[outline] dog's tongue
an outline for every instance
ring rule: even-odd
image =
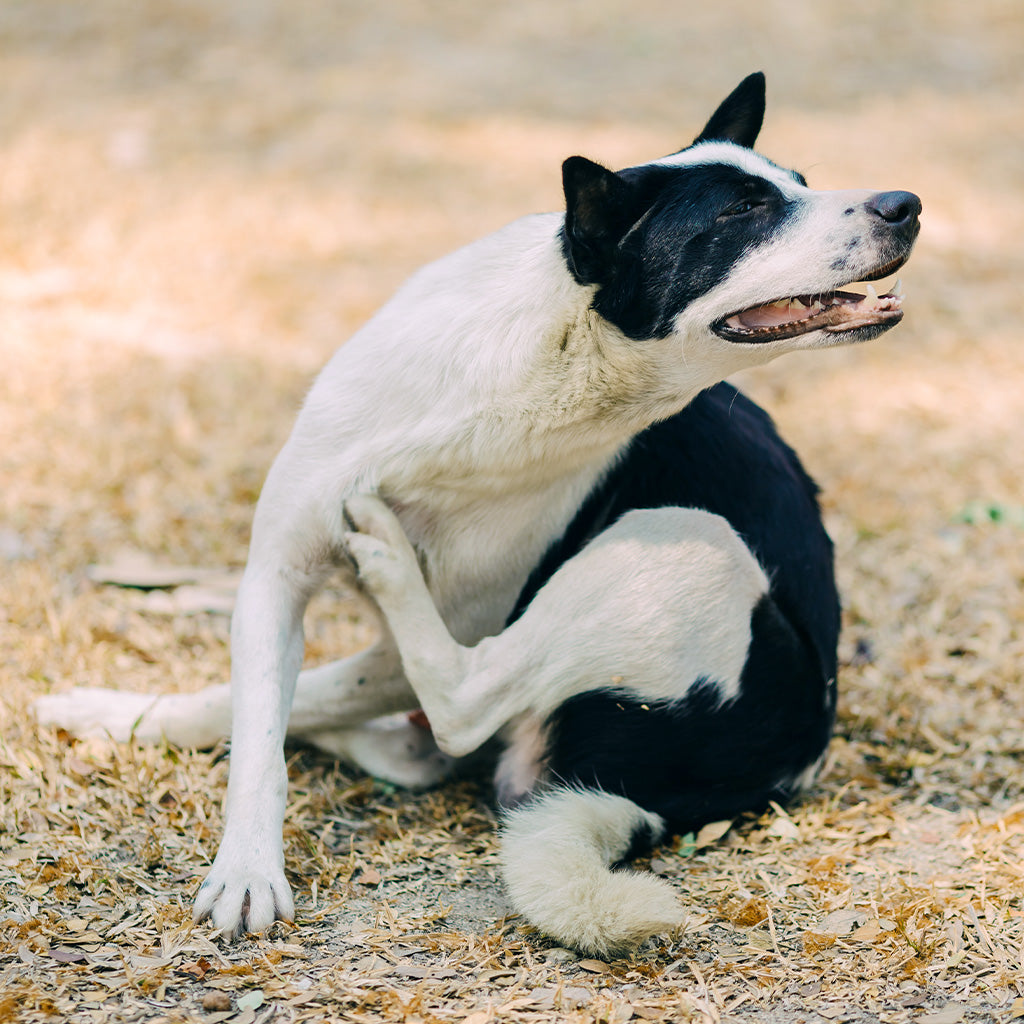
[[[726,323],[733,328],[753,332],[776,333],[786,329],[790,332],[799,328],[801,333],[814,329],[826,329],[836,332],[873,323],[899,313],[902,301],[902,291],[898,280],[890,293],[880,296],[871,284],[867,284],[867,295],[844,292],[836,292],[784,299],[740,311],[727,319]]]
[[[734,318],[741,327],[754,330],[774,327],[810,317],[817,310],[807,306],[799,299],[789,301],[774,302],[742,311]]]

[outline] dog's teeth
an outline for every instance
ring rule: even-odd
[[[791,305],[799,309],[804,309],[808,308],[802,301],[799,297],[794,297],[791,301]]]
[[[790,304],[789,300],[785,299],[781,299],[774,302],[770,304],[772,308],[780,309],[781,310],[788,309]]]
[[[816,312],[822,310],[823,306],[821,299],[817,298],[813,303],[811,308]]]
[[[873,302],[877,302],[878,298],[878,294],[876,288],[869,282],[866,286],[867,297]]]
[[[897,298],[903,298],[905,294],[902,287],[901,279],[897,278],[894,284],[890,290],[891,295]]]

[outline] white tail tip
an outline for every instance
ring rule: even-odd
[[[672,931],[681,925],[684,915],[673,888],[653,875],[611,867],[628,853],[637,838],[659,839],[664,832],[664,821],[625,798],[597,791],[557,789],[511,812],[503,825],[501,860],[509,897],[516,910],[543,932],[563,944],[592,955],[605,957],[628,952],[650,937]]]

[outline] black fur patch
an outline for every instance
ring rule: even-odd
[[[752,642],[738,698],[722,705],[718,687],[706,681],[699,682],[684,699],[672,703],[646,704],[610,690],[593,691],[571,699],[552,715],[549,764],[551,779],[596,788],[625,797],[665,818],[671,832],[687,833],[711,821],[730,819],[743,812],[763,810],[771,800],[784,801],[791,796],[794,779],[823,753],[830,735],[834,705],[811,654],[768,596],[764,597],[752,614]]]
[[[791,448],[779,437],[768,414],[727,383],[722,383],[704,392],[679,413],[639,434],[583,505],[561,539],[553,544],[527,581],[510,621],[516,619],[559,566],[629,509],[673,506],[699,508],[725,517],[745,541],[771,579],[771,595],[784,616],[812,650],[822,678],[835,679],[840,607],[834,579],[832,545],[820,520],[816,487]]]
[[[771,237],[792,214],[792,204],[772,182],[728,164],[712,163],[685,167],[646,165],[621,171],[617,175],[629,188],[617,190],[616,203],[609,207],[607,223],[596,215],[594,200],[579,198],[580,211],[574,211],[573,194],[566,192],[569,208],[562,240],[567,263],[580,282],[599,284],[592,307],[629,337],[636,340],[665,337],[672,332],[676,317],[694,300],[722,282],[751,247]],[[602,193],[608,189],[607,179],[599,178]]]
[[[612,867],[623,866],[640,857],[649,855],[658,841],[662,838],[662,833],[654,831],[648,824],[645,823],[637,827],[630,838],[630,844],[624,853],[614,863]]]

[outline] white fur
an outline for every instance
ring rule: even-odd
[[[772,182],[793,206],[793,216],[786,229],[769,242],[756,246],[732,270],[726,280],[691,303],[677,320],[676,331],[683,339],[695,338],[700,346],[708,344],[706,327],[721,317],[748,307],[796,295],[813,294],[836,290],[874,270],[878,255],[869,241],[875,217],[868,211],[867,201],[877,194],[874,190],[814,190],[801,183],[794,175],[754,151],[719,141],[706,141],[653,163],[679,167],[727,163]],[[722,358],[736,360],[734,372],[792,350],[845,343],[842,335],[818,331],[795,338],[753,343],[727,343]],[[837,257],[848,261],[841,271],[831,267]],[[846,244],[858,236],[863,243],[851,250]]]
[[[108,689],[83,687],[38,698],[34,705],[35,718],[42,725],[57,725],[77,736],[107,736],[121,743],[134,739],[142,742],[158,742],[164,739],[182,746],[211,747],[224,738],[230,727],[230,693],[228,684],[219,684],[197,693],[156,695],[122,691],[115,695]]]
[[[447,753],[464,753],[522,712],[542,713],[593,679],[622,679],[624,687],[656,699],[666,694],[666,664],[684,687],[700,672],[722,681],[727,700],[739,675],[749,603],[765,588],[764,576],[729,528],[700,513],[675,512],[673,540],[659,545],[651,582],[667,597],[680,565],[691,575],[678,584],[702,599],[679,619],[662,620],[637,579],[625,573],[658,517],[631,521],[645,528],[608,538],[563,579],[590,583],[573,607],[591,623],[586,639],[566,644],[568,584],[554,587],[567,601],[547,601],[496,637],[533,567],[631,437],[655,420],[677,413],[700,391],[740,369],[766,361],[787,350],[835,343],[824,331],[761,345],[730,344],[713,334],[709,325],[738,309],[785,295],[831,288],[830,261],[842,254],[866,213],[844,215],[854,193],[812,193],[764,159],[726,143],[708,143],[674,161],[721,160],[771,177],[804,211],[778,237],[759,249],[723,283],[685,309],[669,337],[636,343],[591,310],[594,288],[576,284],[562,258],[559,214],[530,216],[421,270],[332,359],[315,384],[288,441],[271,469],[256,511],[250,554],[232,625],[232,755],[224,840],[197,900],[195,913],[227,931],[260,930],[292,914],[292,898],[284,877],[281,832],[287,785],[282,747],[286,734],[303,736],[331,749],[330,732],[351,730],[375,715],[423,704]],[[425,575],[416,598],[421,615],[380,585],[403,655],[404,675],[386,629],[375,652],[301,675],[303,613],[310,598],[333,571],[353,575],[345,546],[344,502],[362,493],[378,493],[395,512]],[[208,738],[198,725],[190,734],[185,711],[207,706],[208,722],[223,728],[225,695],[220,689],[147,709],[140,724],[187,742]],[[602,558],[617,558],[632,597],[612,613],[595,598],[594,579],[614,580]],[[721,620],[711,613],[729,603],[699,566],[708,556],[722,565],[727,581],[744,595]],[[607,640],[629,628],[653,630],[665,651],[649,640],[635,650]],[[362,733],[333,743],[380,771]],[[75,723],[89,716],[72,702],[43,717]],[[423,778],[433,778],[440,763],[429,749],[423,757]],[[686,649],[664,631],[679,627],[694,641]],[[394,768],[402,776],[416,759],[406,750]],[[349,537],[357,559],[373,537]],[[458,700],[446,695],[447,679],[455,680]],[[123,735],[126,714],[112,730]]]
[[[548,730],[543,719],[534,714],[525,713],[511,723],[500,733],[504,748],[496,766],[494,781],[495,791],[499,804],[508,807],[519,802],[532,791],[543,775],[548,746]]]
[[[404,713],[378,718],[363,725],[345,729],[329,726],[322,731],[306,734],[304,740],[345,761],[358,764],[369,773],[410,789],[417,789],[436,785],[450,773],[454,764],[453,759],[440,751],[430,730],[410,721]]]
[[[311,744],[330,754],[356,764],[377,777],[412,789],[435,785],[451,767],[451,759],[439,752],[428,731],[411,726],[404,716],[390,716],[390,712],[414,710],[420,706],[403,673],[397,651],[389,637],[351,657],[299,673],[287,729],[288,739]],[[228,736],[231,722],[231,686],[221,683],[193,693],[152,695],[85,687],[39,697],[32,708],[39,724],[59,726],[78,736],[105,736],[117,741],[159,742],[165,740],[183,747],[210,748]]]
[[[685,332],[727,313],[793,295],[812,294],[835,290],[872,271],[878,263],[877,251],[870,245],[845,252],[846,242],[857,236],[869,238],[873,226],[865,204],[876,192],[855,190],[813,191],[790,180],[790,190],[795,209],[792,225],[771,241],[754,249],[738,262],[725,281],[691,303],[678,318],[677,330]],[[732,344],[736,350],[763,349],[764,362],[792,349],[845,343],[842,334],[820,330],[796,338],[749,344]],[[848,262],[842,270],[832,270],[832,263],[839,256]]]
[[[510,813],[501,831],[501,861],[506,887],[514,907],[541,930],[566,945],[602,958],[624,953],[650,937],[682,926],[684,914],[672,887],[654,876],[624,869],[612,871],[609,867],[627,853],[634,833],[645,829],[655,841],[664,833],[664,823],[658,815],[646,812],[625,798],[601,792],[557,789]]]
[[[506,726],[507,747],[496,778],[507,797],[528,792],[540,774],[544,719],[572,696],[600,688],[616,690],[640,700],[679,700],[698,680],[715,680],[723,702],[737,695],[750,640],[750,614],[769,582],[749,550],[725,519],[696,509],[670,508],[630,511],[552,575],[516,622],[472,647],[459,646],[441,620],[398,519],[378,497],[350,498],[345,509],[358,531],[345,535],[362,580],[386,615],[410,681],[427,714],[440,749],[454,756],[466,755]],[[671,888],[651,876],[607,869],[628,850],[633,833],[645,823],[657,837],[664,822],[624,798],[591,792],[558,791],[513,813],[504,831],[502,867],[513,907],[550,936],[596,956],[620,952],[681,922],[681,914]]]

